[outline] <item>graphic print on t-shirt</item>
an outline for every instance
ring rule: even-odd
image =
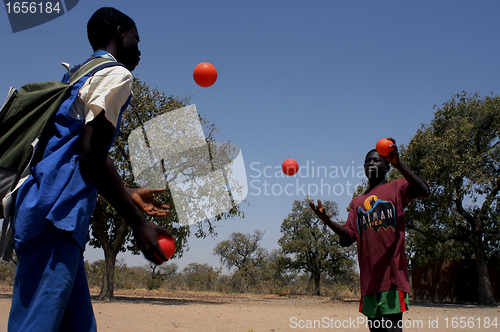
[[[357,220],[358,226],[358,231],[361,237],[363,232],[366,232],[369,228],[373,228],[377,232],[382,226],[386,231],[390,226],[394,232],[396,225],[396,217],[394,205],[389,201],[380,200],[376,195],[372,195],[365,199],[364,204],[358,208],[358,216]]]

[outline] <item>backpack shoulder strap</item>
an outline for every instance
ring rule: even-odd
[[[109,59],[105,58],[91,58],[86,61],[77,67],[73,68],[72,73],[69,79],[69,84],[73,85],[85,76],[91,76],[100,70],[108,67],[115,66],[122,66],[126,68],[126,66],[121,63],[113,61]]]

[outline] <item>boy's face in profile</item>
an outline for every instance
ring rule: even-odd
[[[389,169],[389,164],[385,158],[381,156],[375,151],[371,151],[366,155],[364,163],[364,172],[368,179],[384,178]]]
[[[138,44],[140,40],[137,28],[133,27],[128,30],[123,32],[123,36],[122,40],[118,44],[118,55],[117,60],[127,66],[127,67],[131,72],[135,69],[139,62],[141,53],[139,50]]]

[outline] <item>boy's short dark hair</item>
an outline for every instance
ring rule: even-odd
[[[378,151],[375,149],[373,149],[369,151],[368,152],[365,157],[365,159],[367,158],[369,154],[374,153],[374,152],[378,154]],[[382,158],[389,167],[390,167],[390,163],[383,157]]]
[[[369,151],[368,152],[365,157],[365,160],[367,156],[368,158],[368,155],[374,152],[378,153],[379,152],[375,149],[373,149]]]
[[[135,22],[128,16],[116,9],[111,7],[102,7],[95,12],[89,20],[87,26],[87,32],[89,41],[94,51],[101,48],[105,48],[115,35],[119,26],[125,31],[128,31],[130,28],[135,27]]]

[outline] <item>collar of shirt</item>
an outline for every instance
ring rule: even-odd
[[[116,60],[113,56],[113,55],[106,51],[102,50],[97,50],[90,56],[93,58],[99,58],[97,57],[106,58],[116,62]]]

